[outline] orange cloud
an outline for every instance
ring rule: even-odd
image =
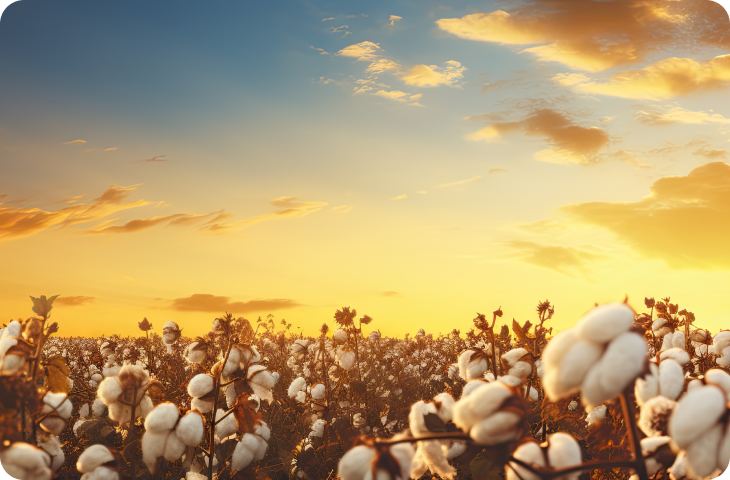
[[[634,99],[657,100],[672,98],[686,95],[696,92],[703,92],[715,90],[726,86],[730,80],[730,55],[723,55],[703,62],[699,62],[689,58],[670,58],[662,60],[639,70],[630,70],[619,73],[610,78],[607,82],[601,83],[594,82],[577,84],[575,88],[580,92]]]
[[[542,109],[534,112],[526,119],[518,122],[500,123],[494,123],[466,137],[476,141],[482,140],[490,142],[509,134],[522,132],[526,135],[545,137],[546,141],[554,147],[533,154],[536,160],[561,164],[574,163],[583,164],[594,163],[598,161],[597,154],[609,141],[608,133],[597,127],[582,127],[574,124],[570,118],[563,114],[551,109]]]
[[[689,0],[672,2],[663,0],[615,0],[610,2],[561,0],[533,0],[532,3],[506,11],[499,10],[489,13],[475,13],[459,18],[445,18],[435,22],[441,30],[463,39],[514,45],[537,45],[521,51],[536,55],[539,61],[558,62],[572,68],[596,72],[613,67],[641,62],[648,53],[661,48],[670,43],[728,45],[727,30],[727,22],[719,18],[722,11],[719,5],[709,6],[710,2]]]
[[[446,67],[442,68],[435,65],[428,66],[426,65],[416,65],[400,77],[406,85],[412,85],[420,87],[433,87],[441,85],[451,86],[461,88],[459,81],[464,78],[463,72],[467,69],[459,62],[451,60],[446,62]]]
[[[73,144],[78,143],[84,144],[88,143],[84,140],[78,139],[75,140],[63,143],[65,145]]]
[[[532,242],[522,241],[510,241],[506,245],[517,251],[516,256],[524,262],[544,268],[550,269],[572,277],[580,276],[585,277],[589,272],[589,265],[598,261],[603,260],[605,256],[570,247],[560,246],[543,245]]]
[[[209,294],[193,294],[193,295],[172,300],[170,308],[180,311],[213,312],[223,313],[224,312],[229,312],[237,314],[242,314],[254,312],[268,312],[276,310],[289,309],[301,306],[303,305],[291,299],[257,299],[246,302],[236,301],[231,301],[230,297],[221,296],[217,296]]]
[[[727,245],[730,234],[730,165],[722,162],[715,162],[698,167],[685,176],[660,178],[651,186],[649,195],[638,202],[620,203],[596,202],[562,206],[560,210],[579,222],[604,228],[614,232],[620,239],[645,257],[664,260],[672,269],[730,269],[730,250]]]
[[[437,184],[437,188],[445,188],[453,186],[458,186],[473,182],[481,179],[483,177],[481,176],[478,176],[467,179],[438,185]]]
[[[83,296],[60,296],[55,300],[55,304],[67,306],[82,306],[90,303],[94,303],[95,297]]]
[[[138,185],[123,187],[112,185],[101,196],[95,199],[95,203],[74,205],[55,211],[47,211],[37,208],[16,208],[4,207],[0,203],[0,241],[34,234],[55,226],[68,226],[96,221],[115,213],[124,210],[149,205],[149,202],[142,200],[125,204],[129,192],[135,190]]]
[[[318,211],[329,204],[326,202],[314,201],[306,202],[298,201],[298,196],[284,196],[271,201],[270,204],[281,209],[274,212],[235,222],[227,222],[230,217],[226,214],[221,215],[212,221],[205,224],[201,230],[205,230],[211,232],[222,232],[240,229],[246,226],[275,218],[290,217],[302,217]]]

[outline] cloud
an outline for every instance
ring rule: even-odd
[[[83,195],[77,195],[79,196],[74,196],[63,199],[54,202],[52,203],[59,204],[71,204],[75,203],[82,198],[83,198]],[[1,200],[2,196],[0,196]]]
[[[437,185],[437,188],[445,188],[454,186],[458,186],[473,182],[481,179],[483,177],[481,176],[477,176],[464,180],[458,181]]]
[[[113,185],[106,190],[101,196],[95,199],[94,203],[73,205],[56,211],[46,211],[39,208],[13,208],[0,205],[0,241],[31,235],[56,226],[64,227],[96,221],[123,210],[149,205],[151,203],[144,200],[129,203],[125,202],[129,193],[136,189],[139,185],[124,187]]]
[[[320,52],[321,55],[329,55],[329,53],[325,51],[325,50],[321,48],[317,48],[313,46],[310,46],[310,48]]]
[[[326,202],[314,201],[306,202],[298,201],[298,196],[286,196],[275,199],[269,203],[273,206],[279,208],[277,211],[243,220],[232,222],[227,221],[231,218],[225,214],[221,215],[212,221],[205,224],[201,229],[209,232],[218,233],[222,233],[228,231],[238,230],[247,226],[276,218],[299,217],[303,217],[320,210],[329,204]]]
[[[378,75],[392,70],[396,71],[402,66],[394,61],[387,59],[381,58],[375,60],[367,67],[366,72],[367,73]]]
[[[348,30],[346,30],[350,27],[347,25],[341,25],[343,26],[335,27],[331,27],[330,30],[331,33],[344,33],[343,38],[347,36],[352,34],[352,32]]]
[[[401,293],[394,291],[385,291],[381,293],[382,296],[387,297],[393,298],[404,297]]]
[[[333,207],[330,211],[341,213],[347,213],[351,211],[354,207],[349,205],[339,205],[341,206]]]
[[[321,20],[322,22],[335,20],[337,18],[333,17],[327,17],[329,18],[325,18]]]
[[[165,162],[170,160],[163,158],[167,155],[160,155],[145,159],[139,161],[141,162]]]
[[[562,73],[555,75],[552,79],[561,85],[566,86],[571,86],[580,83],[586,82],[590,80],[590,78],[583,74],[569,73]]]
[[[676,2],[657,0],[574,1],[570,0],[535,0],[530,4],[515,7],[508,12],[499,10],[488,13],[475,13],[459,18],[444,18],[435,22],[440,29],[462,39],[516,45],[535,45],[520,51],[534,54],[539,61],[558,62],[571,68],[595,72],[622,65],[634,64],[643,61],[648,54],[669,45],[714,45],[727,47],[730,43],[726,30],[726,20],[718,19],[719,8],[707,6],[711,2]]]
[[[544,268],[550,269],[565,275],[573,277],[586,277],[589,272],[589,266],[594,263],[606,258],[603,255],[591,253],[587,251],[571,247],[562,246],[544,245],[526,241],[512,241],[505,244],[516,251],[518,256],[523,262]]]
[[[697,112],[684,109],[676,105],[667,105],[663,106],[653,105],[645,105],[637,113],[636,120],[644,124],[652,126],[664,126],[678,123],[687,124],[706,124],[711,123],[730,124],[730,119],[726,118],[720,114],[711,114],[701,111]]]
[[[400,200],[405,199],[409,196],[406,194],[402,194],[395,197],[391,198],[391,200]]]
[[[394,15],[390,15],[389,20],[388,26],[393,27],[394,27],[396,21],[402,20],[402,17]]]
[[[620,150],[615,152],[610,155],[611,157],[628,164],[634,166],[638,168],[651,168],[651,165],[647,163],[640,158],[636,155],[632,153],[625,150]]]
[[[730,269],[730,251],[727,240],[730,236],[730,165],[723,162],[713,162],[694,169],[687,176],[665,177],[658,180],[651,186],[649,195],[636,202],[619,203],[599,202],[566,205],[559,209],[571,219],[580,223],[601,227],[615,233],[620,240],[645,257],[664,260],[672,269]]]
[[[130,221],[123,225],[119,226],[108,226],[104,225],[88,230],[87,233],[92,234],[123,233],[131,233],[143,230],[168,222],[167,226],[180,226],[191,225],[205,218],[220,212],[214,212],[204,215],[176,214],[160,217],[154,217],[146,219],[137,219]]]
[[[59,305],[68,306],[82,306],[90,303],[94,303],[95,297],[83,296],[59,296],[54,303]]]
[[[710,150],[703,147],[693,152],[693,155],[698,155],[706,157],[712,159],[723,159],[728,157],[728,151],[723,149],[714,149]]]
[[[520,122],[494,123],[482,129],[467,136],[467,138],[476,141],[483,140],[488,142],[496,140],[506,135],[520,132],[530,136],[541,136],[554,147],[533,154],[535,159],[541,161],[564,164],[574,163],[583,164],[594,163],[598,161],[597,153],[609,142],[609,136],[605,131],[597,127],[582,127],[573,123],[572,119],[563,114],[551,109],[542,109],[533,112],[530,116]]]
[[[104,149],[105,152],[114,151],[118,150],[117,149],[117,147],[112,147]]]
[[[336,55],[355,58],[359,61],[373,61],[379,56],[379,52],[382,52],[382,48],[377,44],[369,41],[365,41],[357,44],[351,45],[339,51]]]
[[[507,170],[506,169],[498,168],[494,168],[492,169],[491,169],[486,173],[491,174],[507,172]]]
[[[209,294],[193,294],[192,296],[173,299],[169,307],[178,311],[201,312],[228,312],[236,314],[243,314],[255,312],[268,312],[278,310],[295,308],[303,305],[291,299],[258,299],[245,302],[237,301],[231,301],[230,297],[221,296],[217,296]]]
[[[75,140],[63,143],[65,145],[74,144],[79,143],[84,144],[88,143],[84,140],[78,139]]]
[[[580,92],[635,99],[658,100],[683,96],[696,92],[704,92],[716,90],[727,85],[730,80],[730,55],[724,55],[702,62],[687,58],[670,58],[659,61],[640,70],[629,70],[616,74],[607,81],[603,83],[592,82],[579,84],[575,88]]]
[[[414,65],[408,72],[401,76],[401,80],[407,85],[413,85],[419,87],[432,87],[444,85],[461,88],[460,80],[463,79],[463,72],[467,69],[458,62],[452,60],[446,62],[447,67],[441,68],[435,65],[428,66],[426,65]]]

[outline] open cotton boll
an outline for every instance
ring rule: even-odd
[[[51,458],[50,468],[55,472],[62,466],[65,460],[65,456],[58,437],[54,435],[50,435],[49,438],[44,441],[38,443],[38,447],[45,451]]]
[[[191,379],[188,385],[188,393],[191,397],[196,398],[200,398],[206,395],[212,391],[214,387],[214,381],[213,377],[207,374],[198,374]]]
[[[324,398],[325,394],[325,387],[323,383],[317,383],[311,390],[311,395],[313,399],[318,400]]]
[[[167,439],[171,432],[166,431],[158,433],[148,431],[143,434],[141,445],[143,456],[143,460],[152,474],[154,474],[157,468],[157,460],[164,455],[166,447]]]
[[[306,392],[304,391],[301,391],[297,392],[295,399],[298,403],[305,403],[306,401]]]
[[[333,337],[334,341],[338,343],[346,343],[348,338],[347,332],[341,329],[338,329],[334,332]]]
[[[716,334],[713,339],[713,344],[709,347],[710,352],[718,356],[722,355],[724,350],[730,346],[730,331],[723,331]]]
[[[108,406],[109,412],[109,418],[114,421],[118,423],[128,423],[131,419],[131,407],[127,405],[123,404],[119,402],[115,402]]]
[[[239,366],[242,356],[241,350],[234,346],[230,351],[228,358],[222,371],[223,376],[228,377],[239,368]]]
[[[690,359],[689,354],[685,351],[679,348],[671,348],[671,349],[660,352],[660,360],[671,359],[675,360],[679,365],[684,365],[688,363]]]
[[[672,400],[676,400],[684,389],[684,373],[681,366],[677,362],[672,359],[666,359],[659,364],[659,390],[662,396],[666,397]]]
[[[351,351],[343,351],[338,354],[338,365],[345,370],[350,370],[354,366],[355,360],[355,353]]]
[[[720,418],[726,410],[726,399],[722,390],[713,386],[704,386],[688,392],[678,403],[669,421],[669,434],[680,449],[684,449],[708,431]]]
[[[155,407],[146,418],[145,423],[145,427],[146,431],[150,431],[156,433],[168,432],[174,428],[179,417],[179,411],[176,405],[170,402],[164,402]]]
[[[552,401],[556,401],[560,399],[574,394],[578,392],[588,372],[600,359],[604,351],[603,346],[594,342],[582,340],[575,343],[564,353],[558,364],[558,369],[551,369],[549,374],[546,374],[543,380],[543,386],[548,397]]]
[[[194,410],[186,412],[186,415],[181,418],[175,430],[176,434],[181,441],[190,447],[196,447],[202,440],[204,432],[204,423],[202,415]]]
[[[103,464],[113,461],[115,458],[111,451],[106,446],[99,444],[88,446],[85,450],[79,457],[76,466],[78,471],[82,473],[90,473]]]
[[[498,412],[480,421],[473,426],[469,432],[471,437],[477,444],[484,445],[494,445],[514,440],[516,439],[519,433],[517,427],[523,417],[513,412]]]
[[[465,351],[458,357],[459,375],[464,381],[474,380],[483,376],[487,369],[487,363],[486,354],[480,349],[473,348]]]
[[[466,383],[462,390],[462,399],[470,395],[473,391],[488,383],[483,379],[476,379],[470,381]]]
[[[607,410],[607,407],[604,405],[600,405],[589,412],[586,418],[586,422],[588,426],[590,426],[599,422],[605,418]]]
[[[51,458],[45,451],[32,445],[22,442],[15,442],[7,449],[0,453],[0,461],[5,472],[14,478],[21,480],[51,480],[53,473],[50,467],[51,463]]]
[[[164,453],[163,455],[166,460],[171,461],[176,461],[180,459],[186,451],[187,447],[178,437],[174,432],[170,432],[167,437]]]
[[[642,378],[637,378],[635,385],[635,394],[638,405],[641,406],[650,399],[659,395],[659,369],[655,363],[649,363],[649,373]]]
[[[257,437],[249,433],[245,433],[240,442],[238,442],[231,458],[231,471],[234,472],[239,471],[248,466],[253,460],[258,447],[258,442]]]
[[[573,466],[580,465],[582,462],[581,448],[577,441],[569,434],[559,432],[551,435],[548,439],[548,448],[547,453],[548,461],[551,467],[557,469],[567,468]],[[575,473],[558,477],[555,477],[560,480],[564,480],[577,479],[581,472],[575,472]]]
[[[231,414],[223,418],[225,411],[221,409],[217,409],[216,418],[220,420],[215,429],[215,433],[221,440],[233,434],[238,430],[238,426],[234,415]],[[219,419],[224,418],[221,420]]]
[[[692,471],[698,476],[703,477],[710,475],[717,467],[717,456],[718,446],[721,442],[724,431],[723,426],[719,424],[714,426],[711,430],[705,432],[689,445],[686,449],[686,454],[688,463]]]
[[[655,336],[663,338],[667,333],[671,333],[671,329],[666,325],[668,321],[664,318],[657,318],[652,324],[652,330]]]
[[[501,356],[501,361],[504,366],[509,368],[515,366],[522,358],[528,354],[528,351],[524,348],[516,348],[512,349]]]
[[[364,445],[359,445],[349,450],[343,455],[338,464],[338,476],[343,480],[362,480],[365,474],[371,467],[372,462],[377,454],[374,449]]]
[[[437,410],[438,415],[445,423],[451,420],[453,416],[453,410],[455,403],[455,399],[448,393],[444,392],[435,396],[433,400],[438,405]]]
[[[106,377],[99,385],[97,391],[97,395],[102,401],[104,405],[108,406],[117,401],[122,393],[122,388],[117,378],[115,377]]]
[[[724,371],[719,369],[710,369],[705,374],[705,380],[709,383],[716,385],[722,388],[725,392],[729,402],[730,402],[730,375]]]
[[[529,441],[519,446],[513,454],[513,457],[526,463],[536,465],[542,467],[546,467],[545,458],[541,447],[535,441]],[[505,466],[506,474],[506,480],[538,480],[541,478],[528,470],[514,463],[509,463]]]
[[[591,310],[580,319],[574,328],[575,328],[579,336],[587,340],[599,343],[606,343],[611,341],[629,330],[633,324],[635,313],[626,303],[607,303],[596,307]]]
[[[477,422],[495,413],[508,398],[512,396],[512,391],[507,387],[499,382],[487,383],[483,383],[466,397],[462,397],[455,405],[453,411],[453,420],[456,425],[467,431]]]
[[[119,474],[114,470],[110,468],[104,466],[100,466],[91,472],[85,474],[81,476],[80,480],[120,480]]]
[[[668,398],[663,396],[657,396],[650,399],[642,406],[639,419],[638,426],[647,436],[652,437],[666,436],[668,433],[668,421],[677,404],[674,400]]]
[[[298,377],[293,380],[288,388],[288,397],[293,398],[297,396],[298,392],[305,391],[307,386],[306,380],[302,377]]]
[[[568,329],[559,333],[550,339],[543,352],[541,359],[541,364],[546,377],[551,371],[557,371],[563,357],[572,347],[576,343],[582,340],[575,329]]]

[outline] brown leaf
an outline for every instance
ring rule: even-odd
[[[447,432],[447,426],[443,421],[437,414],[433,413],[429,413],[424,415],[424,422],[427,429],[431,432],[437,433],[440,432]]]
[[[54,393],[70,393],[70,383],[67,376],[71,375],[71,371],[67,365],[64,357],[60,355],[56,355],[45,362],[47,373],[47,380],[49,390]]]
[[[256,428],[260,423],[263,417],[262,412],[256,412],[257,402],[250,399],[250,395],[247,393],[242,393],[237,397],[236,402],[233,408],[233,415],[235,416],[240,432],[244,434],[247,433],[254,433]]]
[[[515,320],[513,319],[512,325],[512,329],[513,331],[520,341],[526,344],[530,341],[528,337],[524,331],[522,326]]]

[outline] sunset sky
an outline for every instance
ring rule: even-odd
[[[723,8],[709,0],[360,1],[243,2],[23,0],[8,7],[0,22],[0,273],[0,323],[32,315],[30,296],[61,294],[52,313],[63,335],[140,334],[136,323],[146,316],[159,332],[168,319],[178,322],[186,335],[203,334],[225,310],[252,319],[272,313],[311,334],[344,305],[375,318],[370,326],[388,335],[468,329],[476,313],[503,309],[503,321],[534,319],[536,302],[547,299],[557,304],[553,326],[565,329],[596,303],[625,299],[640,310],[645,296],[666,297],[697,314],[697,325],[716,330],[730,321],[730,57],[730,24]]]

